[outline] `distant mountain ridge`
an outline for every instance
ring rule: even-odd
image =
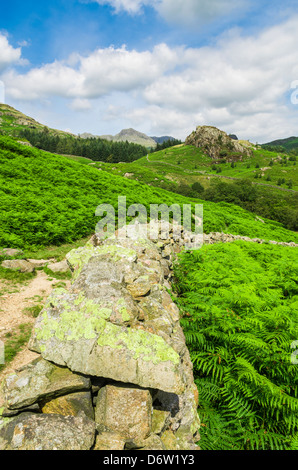
[[[130,143],[134,143],[149,148],[155,148],[157,144],[155,140],[143,133],[131,128],[121,130],[118,134],[114,135],[94,135],[87,133],[80,134],[80,138],[88,138],[92,137],[104,139],[110,141],[119,142],[123,142],[127,141]]]

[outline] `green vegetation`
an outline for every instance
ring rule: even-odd
[[[203,153],[201,149],[191,146],[178,145],[149,155],[130,164],[122,164],[115,166],[100,163],[100,167],[111,173],[124,175],[128,173],[131,179],[136,179],[152,186],[156,186],[189,197],[194,197],[216,202],[223,201],[238,205],[256,215],[280,222],[286,229],[298,231],[298,191],[298,175],[295,156],[280,155],[276,153],[261,149],[255,150],[253,157],[246,157],[241,161],[216,163]]]
[[[1,216],[0,245],[31,250],[38,247],[71,243],[81,238],[90,236],[94,232],[98,219],[95,215],[96,208],[103,203],[111,204],[118,211],[118,196],[127,196],[127,208],[132,204],[139,203],[144,205],[149,213],[150,204],[166,204],[170,206],[174,203],[181,205],[189,203],[203,203],[202,200],[185,197],[118,176],[113,175],[90,166],[81,164],[61,156],[57,156],[19,144],[7,137],[0,137],[0,206]],[[253,214],[231,204],[204,201],[204,228],[206,232],[219,231],[280,241],[298,241],[298,235],[283,228],[281,224],[264,219],[265,224],[256,220]]]
[[[31,330],[32,326],[31,323],[28,323],[20,325],[11,332],[5,335],[5,364],[0,364],[0,372],[9,364],[20,351],[24,345],[28,343],[31,335]]]
[[[147,154],[147,149],[143,146],[127,142],[117,142],[109,141],[98,138],[87,138],[85,139],[68,135],[68,136],[52,135],[46,127],[42,131],[25,128],[19,132],[20,137],[29,141],[34,147],[62,155],[71,155],[73,159],[75,156],[82,157],[95,161],[105,161],[110,163],[127,162],[131,162],[140,158]]]
[[[43,305],[41,304],[37,304],[30,307],[25,307],[27,308],[23,309],[23,313],[31,317],[36,318],[37,318],[39,314],[43,308]]]
[[[108,203],[115,208],[117,217],[118,196],[126,196],[128,205],[142,203],[149,211],[149,204],[204,204],[204,232],[222,232],[269,240],[298,243],[297,222],[297,194],[279,189],[298,189],[295,157],[257,149],[253,156],[238,162],[223,161],[215,163],[198,148],[180,145],[169,147],[129,163],[110,163],[126,159],[120,154],[110,160],[93,162],[95,154],[65,157],[19,144],[10,137],[0,136],[0,246],[24,249],[26,257],[61,260],[72,248],[84,245],[94,231],[98,220],[94,213],[99,204]],[[200,447],[207,450],[298,449],[298,390],[297,365],[291,362],[292,343],[298,340],[298,267],[296,249],[268,244],[236,243],[205,246],[200,250],[181,254],[175,268],[177,301],[182,313],[181,321],[194,366],[194,374],[200,397],[199,414],[202,422]],[[26,324],[8,334],[5,341],[6,365],[29,339],[31,326]],[[0,267],[0,276],[5,293],[6,283],[28,282],[36,275],[13,272]],[[63,286],[69,276],[54,274],[45,268],[45,272]],[[35,317],[43,304],[39,301],[23,313]],[[94,142],[90,138],[90,150]]]
[[[238,180],[234,182],[227,182],[220,180],[213,181],[211,185],[205,190],[199,192],[201,199],[217,202],[224,201],[238,205],[263,217],[281,222],[287,228],[291,230],[298,231],[298,193],[281,192],[277,190],[272,190],[268,191],[268,189],[260,186],[253,185],[249,180]]]
[[[200,447],[204,450],[218,450],[297,449],[298,425],[298,383],[297,366],[291,358],[294,351],[291,347],[292,343],[298,340],[298,259],[293,252],[294,248],[272,246],[241,242],[206,246],[199,250],[183,254],[176,266],[176,290],[178,294],[177,302],[183,314],[182,323],[194,368],[195,379],[200,395],[199,414],[202,422]]]
[[[262,145],[262,147],[268,150],[270,150],[280,152],[288,152],[286,153],[297,155],[298,147],[298,137],[288,137],[290,138],[280,139],[276,140]]]
[[[177,139],[168,139],[170,140],[165,140],[161,143],[157,142],[157,143],[156,147],[151,149],[151,153],[158,151],[181,144],[182,143],[181,140]]]

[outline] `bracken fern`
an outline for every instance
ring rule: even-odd
[[[182,253],[175,267],[177,302],[182,312],[182,324],[194,367],[194,373],[200,396],[199,413],[203,419],[201,449],[246,449],[250,450],[269,449],[296,449],[298,440],[298,382],[297,365],[291,361],[291,344],[298,339],[298,261],[296,248],[292,248],[243,242],[205,246],[200,250]]]

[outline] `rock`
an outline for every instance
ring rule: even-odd
[[[36,322],[29,345],[31,349],[41,353],[44,359],[67,367],[76,372],[88,375],[110,378],[117,381],[181,393],[184,389],[182,366],[178,353],[160,335],[150,333],[144,324],[139,325],[137,320],[138,302],[134,300],[136,295],[145,295],[151,292],[149,278],[144,277],[147,268],[137,264],[138,254],[134,249],[118,246],[116,241],[112,244],[90,248],[90,246],[67,257],[75,272],[75,278],[70,291],[58,290],[53,292]],[[143,273],[139,282],[135,284],[131,290],[125,288],[124,277],[136,270]],[[164,325],[168,328],[169,316],[161,304],[160,311],[165,313]],[[123,318],[121,325],[119,314],[119,301]],[[80,254],[84,260],[80,261]]]
[[[48,264],[47,268],[53,272],[56,273],[65,273],[69,271],[70,269],[68,264],[66,260],[63,260],[63,261],[55,263],[52,263]]]
[[[30,273],[34,272],[35,268],[33,264],[26,260],[20,260],[14,259],[16,260],[4,260],[1,265],[4,268],[9,269],[14,271],[18,271],[22,273]]]
[[[24,255],[23,251],[19,249],[5,248],[0,248],[0,256],[11,257],[11,258],[19,256],[23,256]]]
[[[153,434],[148,437],[148,438],[143,440],[139,439],[132,440],[127,442],[125,448],[125,449],[130,450],[162,450],[162,451],[166,450],[166,448],[161,439],[158,435]]]
[[[89,419],[83,414],[77,417],[71,416],[63,416],[48,414],[41,415],[28,413],[24,413],[13,419],[7,419],[2,425],[0,420],[0,450],[90,450],[94,443],[95,439],[95,423]]]
[[[137,279],[131,284],[130,283],[127,287],[128,291],[130,292],[133,298],[137,298],[145,296],[150,292],[151,286],[149,279],[149,278],[148,274],[147,276],[142,276]]]
[[[3,391],[6,403],[6,407],[11,410],[19,410],[25,407],[31,406],[42,399],[47,399],[56,397],[65,394],[90,389],[91,385],[90,379],[71,372],[68,368],[63,368],[42,359],[38,358],[31,363],[5,378],[3,386]]]
[[[133,439],[137,437],[142,440],[149,436],[151,429],[152,399],[149,390],[145,390],[132,387],[108,385],[100,390],[97,401],[95,416],[95,420],[97,424],[97,429],[103,432],[107,431],[119,434],[126,439]]]
[[[119,451],[124,450],[125,444],[126,442],[125,437],[124,439],[122,435],[116,433],[108,432],[104,432],[97,435],[95,445],[93,449],[94,450],[117,450]]]
[[[213,160],[220,160],[221,157],[228,157],[235,153],[238,155],[232,160],[241,160],[245,156],[252,156],[252,148],[248,144],[244,145],[228,136],[226,133],[212,126],[198,126],[194,132],[186,138],[185,145],[193,145],[202,148]]]
[[[46,260],[40,259],[42,260],[31,259],[26,260],[29,262],[36,268],[46,267],[49,263],[53,262],[53,260]]]
[[[161,436],[161,440],[166,450],[167,449],[179,450],[178,443],[174,433],[170,430],[166,430]]]
[[[147,239],[126,239],[112,238],[103,240],[94,235],[86,245],[69,253],[66,258],[73,274],[72,285],[67,289],[57,289],[52,292],[35,323],[28,348],[40,353],[43,360],[84,377],[92,377],[92,400],[77,400],[82,391],[69,391],[57,392],[53,395],[39,394],[38,402],[41,412],[47,416],[76,417],[79,409],[91,418],[90,406],[92,402],[98,435],[94,448],[98,450],[151,449],[162,450],[172,443],[163,443],[159,434],[171,430],[175,438],[179,429],[179,443],[174,442],[174,448],[184,449],[196,447],[193,439],[200,426],[194,389],[192,366],[180,322],[180,312],[165,288],[170,286],[165,279],[164,267],[168,268],[170,279],[172,263],[163,258],[161,250],[165,246],[174,247],[173,243],[160,246]]]
[[[161,434],[165,429],[169,423],[171,415],[169,411],[155,409],[153,410],[152,421],[152,432],[155,434]]]
[[[78,392],[66,395],[50,400],[45,400],[41,402],[41,409],[42,413],[49,414],[58,414],[64,416],[78,416],[82,412],[84,412],[86,416],[92,420],[94,420],[94,408],[93,410],[91,391],[85,391],[83,392]]]
[[[179,393],[183,391],[184,387],[181,376],[179,354],[159,336],[137,329],[127,328],[110,323],[108,320],[113,310],[90,301],[85,303],[80,309],[76,308],[77,297],[72,303],[67,293],[59,298],[52,293],[49,303],[37,320],[29,346],[33,350],[40,352],[45,359],[69,368],[74,371],[82,374],[109,378],[126,383],[133,383],[140,386],[169,390]],[[90,312],[86,319],[85,312],[89,308]]]

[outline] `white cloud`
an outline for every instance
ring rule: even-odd
[[[92,106],[90,101],[86,99],[78,98],[76,98],[71,102],[69,106],[70,108],[71,109],[75,111],[86,111],[90,110]]]
[[[1,77],[6,86],[6,97],[25,101],[46,99],[51,100],[54,96],[69,99],[69,107],[74,111],[92,112],[91,106],[96,99],[97,109],[101,109],[101,120],[106,119],[112,126],[114,122],[127,121],[127,127],[142,126],[151,126],[151,135],[170,134],[183,139],[183,133],[190,132],[199,124],[215,125],[228,132],[239,133],[239,137],[261,141],[266,134],[267,141],[272,136],[297,134],[298,122],[298,107],[294,108],[290,101],[291,85],[294,80],[298,80],[297,46],[298,40],[298,15],[288,21],[265,30],[257,36],[244,36],[238,29],[226,34],[211,46],[194,48],[184,47],[170,47],[165,44],[159,44],[150,51],[129,50],[125,47],[98,49],[86,56],[72,54],[66,61],[59,61],[37,68],[33,68],[26,73],[19,73],[15,70],[8,70]],[[96,133],[102,134],[100,127]]]
[[[289,107],[285,105],[285,96],[289,92],[291,81],[298,77],[298,67],[295,50],[298,39],[298,16],[282,24],[271,28],[256,37],[242,37],[238,31],[223,38],[213,46],[194,49],[187,48],[180,56],[180,66],[184,66],[182,71],[162,76],[144,89],[144,97],[150,106],[156,105],[163,109],[185,112],[193,115],[199,112],[203,115],[206,123],[228,127],[238,127],[248,137],[247,129],[252,129],[255,136],[259,138],[267,132],[268,121],[278,123],[278,127],[286,130],[290,118]],[[297,128],[298,112],[297,108],[297,116],[291,116],[292,122],[292,131]],[[259,130],[256,129],[256,123],[260,124]]]
[[[227,17],[232,11],[242,11],[249,4],[251,0],[178,0],[92,0],[101,5],[109,5],[114,8],[116,13],[123,11],[133,15],[141,12],[144,6],[149,6],[153,8],[168,22],[173,23],[190,25],[202,23],[210,22],[222,16]]]
[[[0,73],[4,71],[7,67],[15,63],[16,63],[20,62],[21,58],[21,48],[14,48],[10,45],[6,36],[0,33]]]
[[[15,99],[24,100],[38,100],[45,97],[49,97],[53,95],[57,96],[72,97],[76,97],[76,93],[78,93],[82,85],[83,77],[75,70],[59,62],[55,62],[39,68],[34,68],[25,74],[19,74],[14,70],[10,70],[3,74],[2,78],[6,85],[6,90],[7,94]]]
[[[73,98],[95,99],[115,91],[130,92],[150,84],[172,68],[176,66],[177,60],[177,52],[164,44],[160,44],[151,51],[138,52],[134,50],[129,51],[124,47],[117,49],[111,47],[106,49],[98,49],[86,57],[72,55],[68,62],[61,62],[57,61],[51,64],[47,64],[39,68],[34,68],[25,74],[19,74],[14,71],[10,71],[3,75],[3,79],[6,83],[7,93],[15,99],[32,100],[52,95]]]

